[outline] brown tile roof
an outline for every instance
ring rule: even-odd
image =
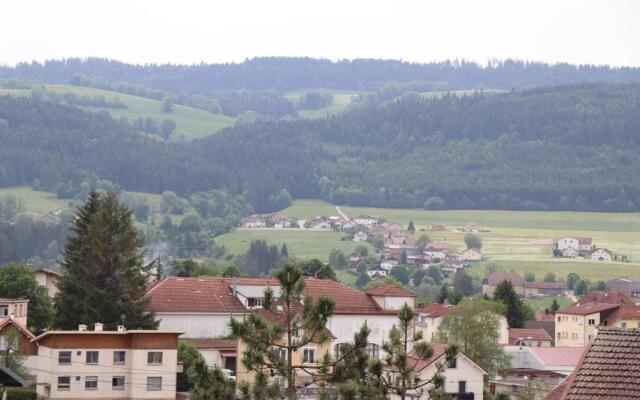
[[[547,314],[552,317],[550,321],[543,320],[529,321],[525,321],[524,328],[531,329],[544,329],[553,339],[555,336],[555,322],[553,314]]]
[[[592,242],[592,238],[590,237],[578,237],[579,244],[585,244],[583,245],[591,244]]]
[[[500,375],[504,377],[509,376],[525,376],[532,377],[530,376],[541,377],[548,377],[561,378],[567,376],[564,374],[562,374],[555,371],[524,368],[514,368],[506,370],[500,371]]]
[[[580,315],[586,315],[615,309],[621,306],[619,304],[603,303],[590,302],[584,303],[579,302],[573,305],[557,311],[557,313],[561,314]]]
[[[552,389],[547,395],[544,399],[545,400],[562,400],[562,396],[566,388],[568,379],[569,378],[565,379]]]
[[[191,344],[198,349],[208,349],[229,350],[237,348],[237,340],[218,339],[198,338],[181,338],[180,340],[185,342]]]
[[[446,349],[446,345],[438,343],[430,343],[433,350],[433,355],[427,359],[423,359],[418,357],[413,353],[408,354],[408,364],[415,372],[419,373],[432,364],[437,361],[445,355]]]
[[[445,305],[435,303],[437,304],[433,304],[426,306],[416,308],[416,313],[427,313],[429,317],[434,318],[444,315],[454,309],[454,306],[450,305]]]
[[[509,336],[509,344],[514,345],[520,339],[532,340],[547,341],[552,341],[553,339],[544,329],[518,328],[509,328],[508,332]]]
[[[640,308],[624,295],[618,292],[592,291],[583,296],[579,301],[568,307],[558,310],[558,313],[577,315],[587,315],[593,313],[607,311],[611,311],[610,315],[604,316],[608,324],[615,322],[621,316],[625,316],[635,318],[640,318]]]
[[[487,279],[489,285],[494,286],[498,285],[501,281],[507,281],[511,282],[513,286],[524,286],[524,279],[519,275],[515,273],[498,271],[490,274]]]
[[[545,282],[537,281],[535,282],[525,282],[525,287],[529,288],[546,289],[564,289],[565,285],[561,282]]]
[[[381,286],[367,290],[366,293],[370,295],[376,296],[397,297],[416,297],[416,294],[408,290],[396,285],[392,284],[386,284]]]
[[[335,303],[335,314],[352,315],[368,314],[373,315],[388,314],[390,315],[397,314],[397,312],[385,312],[368,294],[340,283],[331,280],[312,278],[307,278],[305,281],[305,293],[313,298],[324,296],[334,299]]]
[[[600,329],[574,373],[569,380],[562,400],[583,400],[606,399],[619,400],[636,399],[640,398],[640,370],[637,365],[640,358],[640,329],[627,329],[607,327]]]
[[[224,279],[216,277],[188,278],[169,277],[155,285],[147,292],[146,296],[149,300],[149,308],[155,312],[199,312],[222,313],[242,313],[246,311],[239,299],[233,296],[230,286]]]
[[[536,313],[536,320],[538,321],[551,322],[555,322],[555,315],[551,313],[546,310],[541,310],[537,312]]]

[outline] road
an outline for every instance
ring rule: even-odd
[[[350,220],[347,215],[343,213],[339,206],[336,206],[336,209],[337,211],[344,219],[349,220]]]

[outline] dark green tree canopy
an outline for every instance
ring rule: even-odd
[[[36,281],[33,273],[27,266],[19,264],[10,264],[0,267],[0,297],[4,298],[21,299],[29,299],[28,305],[27,322],[28,326],[33,332],[37,334],[42,332],[49,327],[52,314],[52,302],[48,296],[47,289],[38,285]]]
[[[101,194],[92,190],[87,200],[79,209],[71,227],[71,233],[64,251],[62,266],[64,273],[58,284],[59,292],[55,300],[55,312],[52,325],[59,329],[76,329],[79,324],[90,325],[97,322],[103,323],[106,329],[115,329],[120,323],[131,329],[155,329],[158,323],[153,314],[148,312],[144,297],[153,264],[144,264],[143,240],[138,234],[133,224],[132,211],[118,201],[117,195],[113,192]]]

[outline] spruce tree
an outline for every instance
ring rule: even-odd
[[[511,282],[506,280],[498,283],[494,292],[494,300],[502,302],[506,307],[506,315],[508,322],[510,328],[521,328],[524,326],[524,322],[526,318],[525,311],[525,306],[520,297],[515,291]]]
[[[409,221],[409,222],[408,226],[407,231],[411,233],[411,234],[415,233],[415,227],[413,221]]]
[[[115,329],[120,323],[131,329],[156,329],[158,324],[153,314],[147,311],[147,304],[144,298],[153,263],[146,265],[144,261],[143,240],[137,232],[133,224],[132,211],[120,202],[114,192],[102,194],[92,190],[87,200],[79,209],[71,225],[71,233],[63,254],[62,268],[64,273],[58,284],[59,292],[55,299],[53,326],[58,329],[75,330],[79,324],[103,323],[106,329]]]

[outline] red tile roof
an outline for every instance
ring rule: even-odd
[[[234,351],[237,347],[237,340],[218,339],[196,338],[185,338],[180,340],[185,342],[191,344],[198,349],[207,349],[228,350],[233,349]]]
[[[426,246],[427,250],[431,249],[436,250],[449,250],[451,245],[447,242],[429,242]]]
[[[613,312],[609,315],[605,316],[608,324],[616,321],[621,316],[625,316],[635,318],[640,318],[640,308],[624,295],[618,292],[592,291],[583,296],[579,301],[568,307],[558,310],[558,313],[577,315],[586,315],[599,312],[608,311]]]
[[[436,304],[429,305],[417,308],[416,311],[418,313],[423,313],[430,314],[427,316],[434,318],[447,314],[447,313],[455,308],[451,305]]]
[[[29,339],[35,338],[35,336],[27,327],[16,320],[11,316],[9,317],[0,319],[0,333],[6,326],[12,325],[19,331]]]
[[[430,343],[433,350],[433,355],[427,359],[423,359],[416,356],[415,353],[410,353],[408,356],[408,364],[415,372],[419,373],[432,364],[437,361],[445,355],[446,349],[446,345],[438,343]]]
[[[585,348],[581,347],[528,347],[527,349],[543,364],[548,366],[553,365],[575,366],[579,363],[582,356],[584,354]]]
[[[552,341],[553,339],[544,329],[524,328],[509,328],[509,344],[514,345],[520,339],[530,340],[547,341]]]
[[[547,395],[544,399],[545,400],[562,400],[562,397],[567,385],[568,378],[566,379],[565,379],[552,389]]]
[[[351,315],[368,314],[374,315],[377,314],[397,314],[397,312],[386,312],[381,309],[372,297],[363,292],[332,280],[312,278],[305,279],[306,284],[305,293],[313,298],[324,296],[334,299],[335,303],[335,314]]]
[[[638,365],[640,358],[640,329],[627,329],[607,327],[600,329],[574,373],[568,380],[567,386],[561,399],[566,400],[591,400],[600,399],[623,400],[639,398],[640,372]]]
[[[499,372],[499,375],[504,376],[502,377],[509,376],[521,376],[550,377],[554,377],[558,378],[565,377],[566,375],[554,371],[523,368],[511,368],[513,369],[504,370]]]
[[[592,242],[592,238],[590,237],[581,237],[577,238],[580,244],[585,244],[583,245],[591,244]]]
[[[507,281],[511,282],[513,286],[524,286],[524,279],[519,275],[515,273],[498,271],[490,274],[487,279],[489,286],[496,286],[503,281]]]
[[[396,285],[392,284],[386,284],[381,286],[367,290],[366,293],[370,295],[376,296],[397,297],[416,297],[416,294],[408,290]]]
[[[147,292],[146,296],[149,300],[149,309],[154,312],[198,312],[221,313],[242,313],[246,311],[239,299],[233,296],[230,286],[225,279],[215,277],[187,278],[169,277],[155,285]]]
[[[538,321],[551,322],[555,322],[555,315],[545,310],[541,310],[537,312],[536,313],[536,320]]]

